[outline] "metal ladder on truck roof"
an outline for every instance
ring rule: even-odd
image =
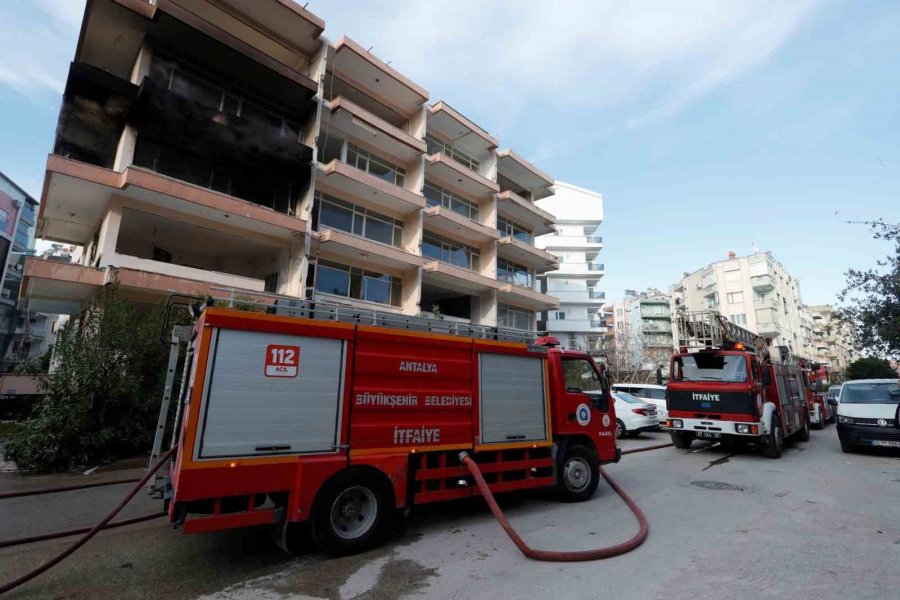
[[[686,311],[682,310],[677,312],[675,317],[678,336],[678,345],[689,350],[721,348],[725,348],[727,344],[739,342],[744,344],[748,350],[764,353],[769,345],[769,340],[735,324],[716,311],[711,310],[703,311]]]

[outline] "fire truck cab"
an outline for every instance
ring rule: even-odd
[[[173,442],[178,448],[167,475],[152,490],[165,500],[170,521],[192,533],[263,524],[276,525],[283,547],[292,549],[300,523],[309,523],[313,539],[334,555],[366,550],[383,538],[393,511],[431,502],[470,497],[479,493],[459,456],[466,451],[478,464],[493,492],[555,486],[566,502],[590,499],[599,482],[599,465],[620,460],[614,432],[616,421],[605,368],[583,352],[560,349],[555,338],[535,338],[528,332],[405,316],[291,299],[292,307],[282,309],[277,301],[263,302],[262,312],[204,307],[189,336],[185,376],[177,406]],[[169,411],[164,401],[160,422]],[[153,453],[160,452],[159,435]]]
[[[767,457],[776,458],[781,456],[785,438],[792,437],[804,442],[809,440],[808,388],[799,364],[772,361],[769,351],[769,341],[731,323],[714,311],[688,312],[682,311],[676,315],[680,349],[672,358],[667,393],[668,425],[673,443],[679,448],[689,448],[694,439],[711,439],[729,443],[745,443],[760,446]]]

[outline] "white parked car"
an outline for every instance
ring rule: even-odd
[[[870,379],[845,382],[840,391],[837,413],[837,430],[842,450],[847,453],[861,447],[886,447],[900,449],[900,379]]]
[[[616,434],[619,439],[628,435],[636,436],[645,431],[651,431],[660,429],[655,405],[644,401],[629,393],[613,391],[614,404],[616,417]]]
[[[657,410],[657,416],[660,427],[665,427],[665,423],[668,417],[666,399],[666,386],[651,384],[631,384],[614,384],[612,387],[613,391],[618,391],[628,393],[656,406]]]

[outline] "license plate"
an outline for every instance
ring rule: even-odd
[[[697,433],[697,438],[706,438],[717,439],[721,437],[721,433],[713,432],[708,432],[702,431]]]
[[[876,440],[871,442],[873,446],[890,447],[900,447],[900,441],[888,441]]]

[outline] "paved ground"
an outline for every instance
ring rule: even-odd
[[[900,458],[890,454],[841,454],[833,426],[813,433],[812,442],[793,444],[779,461],[768,460],[753,452],[730,454],[717,446],[687,453],[673,448],[629,455],[608,470],[644,509],[650,522],[650,538],[641,548],[625,556],[599,562],[575,564],[539,563],[527,560],[516,551],[480,500],[417,509],[384,547],[363,555],[334,560],[315,552],[296,558],[286,557],[272,546],[263,530],[184,536],[158,521],[104,533],[56,569],[9,595],[13,598],[208,598],[217,600],[330,598],[382,599],[416,595],[440,598],[620,598],[635,600],[816,598],[823,599],[895,599],[900,581]],[[636,522],[615,494],[601,483],[601,490],[592,501],[576,505],[560,504],[545,492],[504,497],[502,504],[513,524],[532,546],[550,549],[590,548],[624,541],[636,532]],[[124,485],[61,495],[0,502],[0,539],[91,523],[127,489]],[[60,550],[66,544],[57,541],[0,550],[0,581],[7,581]],[[24,482],[12,475],[0,475],[0,490],[57,483],[60,477]],[[664,433],[621,442],[624,449],[666,441]],[[141,497],[129,514],[152,512],[159,506]]]

